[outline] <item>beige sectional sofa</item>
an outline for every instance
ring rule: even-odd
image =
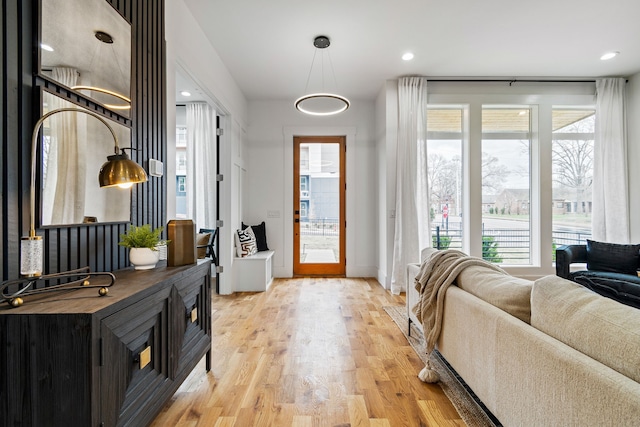
[[[547,276],[533,282],[511,276],[506,276],[482,266],[473,266],[465,269],[446,291],[442,330],[436,348],[499,421],[506,426],[640,426],[640,310],[603,297],[575,283],[556,276]],[[411,309],[419,296],[412,283],[419,269],[418,263],[407,266],[407,311],[413,321],[418,323]],[[423,251],[423,261],[433,253],[433,248]]]

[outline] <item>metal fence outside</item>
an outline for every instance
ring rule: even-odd
[[[521,264],[530,262],[530,230],[519,228],[495,228],[491,229],[483,227],[483,257],[496,263],[515,264]],[[433,247],[441,249],[462,249],[462,230],[459,223],[452,223],[448,230],[438,226],[432,227]],[[339,236],[338,219],[307,219],[300,222],[300,234],[306,236]],[[586,244],[586,239],[592,238],[590,233],[569,231],[552,231],[553,252],[557,246],[575,244]]]
[[[483,258],[497,263],[514,264],[522,264],[530,262],[530,229],[493,229],[483,228]],[[462,249],[462,230],[458,228],[442,230],[440,226],[432,227],[433,247],[440,249]],[[590,233],[565,231],[553,231],[552,236],[554,253],[557,246],[576,244],[586,244],[586,239],[592,238]]]
[[[300,221],[300,231],[301,235],[312,236],[339,236],[338,219],[306,219]]]

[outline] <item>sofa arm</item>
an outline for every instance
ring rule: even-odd
[[[439,251],[438,249],[432,247],[428,247],[423,249],[422,248],[420,262],[424,262],[428,259],[435,253]]]
[[[587,263],[587,254],[586,245],[564,245],[556,248],[556,275],[570,280],[570,265],[573,263]]]

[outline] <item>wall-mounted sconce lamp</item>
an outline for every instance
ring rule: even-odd
[[[130,188],[133,184],[147,181],[147,175],[143,168],[128,157],[124,150],[119,147],[117,138],[114,131],[104,118],[90,111],[77,108],[60,108],[49,112],[42,116],[35,124],[32,136],[31,155],[30,207],[30,225],[29,236],[21,238],[20,258],[21,262],[21,275],[28,277],[38,277],[42,275],[43,269],[43,242],[42,237],[35,234],[35,217],[36,167],[38,134],[43,123],[48,117],[61,112],[77,112],[87,114],[94,117],[103,123],[109,130],[113,136],[115,145],[114,149],[115,154],[108,157],[106,162],[102,165],[98,176],[100,187],[107,187],[118,186],[124,188]]]

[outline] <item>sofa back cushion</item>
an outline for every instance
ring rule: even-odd
[[[530,323],[531,312],[530,299],[533,282],[531,281],[504,274],[481,266],[471,266],[464,269],[458,276],[456,280],[456,285],[462,289],[525,322]]]
[[[556,276],[547,276],[535,281],[531,296],[531,325],[541,331],[563,342],[573,348],[636,381],[640,383],[640,310],[620,303],[600,295],[578,284]]]

